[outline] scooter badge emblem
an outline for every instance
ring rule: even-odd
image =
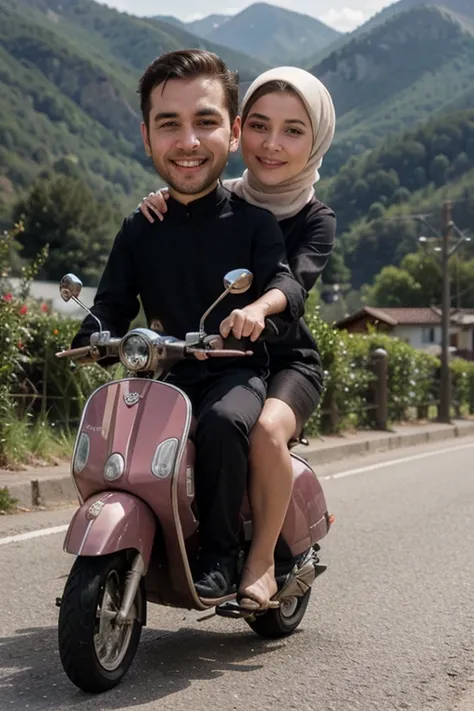
[[[137,404],[141,398],[142,397],[139,393],[135,392],[131,392],[124,395],[124,400],[125,404],[129,407],[131,407]]]
[[[91,520],[95,520],[93,519],[97,518],[105,504],[102,500],[97,500],[91,505],[87,511],[86,515],[86,519]]]

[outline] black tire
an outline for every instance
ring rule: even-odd
[[[311,593],[311,587],[302,597],[296,598],[295,609],[289,614],[284,613],[288,609],[285,604],[279,608],[275,609],[271,609],[260,615],[244,618],[253,631],[263,637],[272,639],[276,639],[288,636],[294,632],[301,622],[305,614],[309,601]]]
[[[126,572],[131,568],[125,552],[99,557],[78,557],[73,565],[66,583],[60,607],[58,629],[58,638],[60,658],[65,672],[71,681],[81,690],[91,693],[100,693],[108,690],[117,685],[128,670],[134,658],[139,644],[146,601],[143,585],[140,585],[135,601],[137,617],[130,626],[132,631],[127,631],[121,648],[123,655],[116,667],[107,669],[99,659],[95,639],[98,623],[97,610],[102,606],[107,580],[112,580],[117,590],[117,594],[123,593]]]

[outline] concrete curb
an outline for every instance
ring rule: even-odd
[[[71,503],[77,503],[77,494],[70,474],[59,474],[54,477],[41,479],[34,479],[16,484],[10,484],[6,485],[9,493],[11,497],[17,500],[17,507],[30,508]]]
[[[415,432],[376,433],[381,435],[374,437],[374,432],[367,433],[367,438],[354,441],[346,441],[343,437],[320,442],[316,440],[307,447],[297,447],[295,452],[307,459],[311,465],[316,466],[341,461],[347,458],[366,455],[419,445],[445,441],[474,434],[474,421],[465,421],[460,424],[440,425]],[[11,496],[18,500],[17,506],[25,508],[77,503],[76,490],[66,467],[59,467],[60,471],[50,476],[34,478],[18,483],[10,481],[16,476],[9,472],[8,480],[4,485],[0,475],[0,488],[6,486]]]
[[[353,456],[361,456],[429,443],[441,442],[465,436],[474,435],[474,421],[460,425],[450,425],[440,426],[436,429],[405,433],[388,433],[380,438],[349,442],[332,443],[328,446],[311,445],[307,447],[298,447],[297,452],[303,456],[313,466],[337,462]]]

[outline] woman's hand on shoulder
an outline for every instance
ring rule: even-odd
[[[162,222],[167,209],[167,205],[166,202],[169,196],[168,188],[163,188],[155,192],[151,192],[143,198],[139,205],[140,210],[150,223],[155,223],[154,214]]]

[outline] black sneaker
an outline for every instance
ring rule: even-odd
[[[204,565],[202,560],[200,568],[200,572],[195,579],[195,586],[197,594],[203,599],[208,600],[215,600],[232,595],[236,593],[236,559],[215,558],[210,560]]]

